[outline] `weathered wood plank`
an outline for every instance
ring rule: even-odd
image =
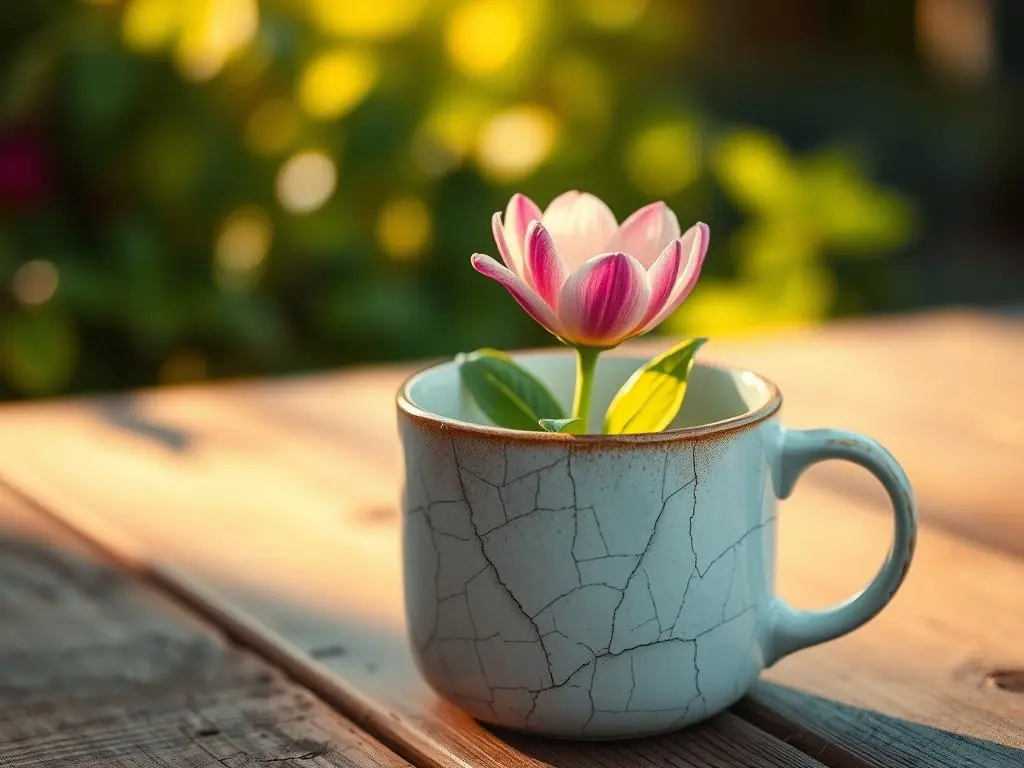
[[[222,638],[152,589],[145,588],[5,489],[0,489],[0,765],[11,768],[26,766],[166,766],[176,768],[221,765],[231,768],[263,762],[296,766],[398,766],[407,764],[266,663],[225,643]]]
[[[899,595],[874,621],[849,637],[793,655],[770,670],[740,714],[792,743],[818,742],[845,747],[878,766],[1018,766],[1024,764],[1024,695],[995,687],[986,680],[993,671],[1024,669],[1024,561],[997,553],[926,525],[921,532],[916,560]],[[784,506],[780,519],[780,577],[782,591],[799,605],[812,607],[830,603],[868,579],[881,560],[890,525],[879,516],[863,512],[859,503],[827,492],[805,489]]]
[[[161,579],[290,666],[378,732],[408,742],[419,755],[439,755],[437,764],[471,764],[482,759],[527,761],[530,755],[494,738],[437,701],[419,680],[405,647],[395,512],[399,459],[393,431],[393,390],[403,372],[356,372],[337,377],[168,391],[131,398],[10,408],[0,426],[0,474],[127,557],[153,563]],[[744,714],[834,766],[887,765],[894,754],[907,765],[945,765],[948,755],[959,755],[964,765],[995,755],[1009,766],[1022,760],[1022,698],[980,683],[990,668],[1024,666],[1024,612],[1020,592],[991,585],[1024,583],[1023,563],[965,542],[933,526],[926,528],[905,590],[882,617],[854,635],[783,661],[766,678],[799,691],[788,698],[763,689]],[[791,422],[803,426],[831,423],[875,433],[908,462],[930,520],[981,539],[1007,538],[1004,549],[1014,549],[1014,528],[1001,527],[1013,476],[1004,444],[976,431],[961,438],[969,408],[957,404],[935,432],[926,416],[901,422],[909,372],[902,372],[886,402],[893,419],[875,430],[863,424],[875,401],[860,399],[860,386],[837,399],[837,379],[823,392],[806,391],[812,406]],[[782,590],[802,603],[821,604],[857,588],[880,560],[889,529],[883,509],[809,485],[783,508],[780,577]],[[990,349],[974,367],[980,378],[953,382],[966,399],[1015,403],[993,359],[1017,343],[1015,330],[996,346],[976,328],[976,349]],[[976,507],[968,506],[971,485],[946,481],[956,452],[931,446],[954,434],[960,450],[991,458],[970,468],[994,490]],[[935,733],[934,748],[915,758],[898,750],[908,726]],[[878,361],[878,345],[854,344],[846,368]],[[933,345],[960,332],[940,324],[938,336],[913,328]],[[712,743],[732,719],[722,719],[696,738]],[[934,350],[920,368],[928,377],[941,375]],[[775,364],[751,364],[777,379],[789,351]],[[967,511],[983,536],[959,522]],[[934,389],[915,399],[926,404],[943,393]],[[790,391],[790,417],[803,397]],[[909,350],[929,348],[920,340],[906,343]],[[818,362],[832,345],[820,340]],[[773,718],[755,719],[758,705]],[[808,358],[788,369],[794,378]],[[805,342],[785,341],[801,351]]]

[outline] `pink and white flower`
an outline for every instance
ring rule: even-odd
[[[676,215],[662,202],[655,202],[636,211],[619,226],[609,207],[594,195],[571,190],[555,198],[543,212],[525,195],[515,194],[509,203],[503,220],[499,212],[492,217],[492,230],[504,266],[489,256],[475,253],[470,261],[476,270],[502,284],[533,319],[569,345],[608,349],[656,327],[686,299],[697,282],[708,245],[709,228],[699,222],[682,234]]]

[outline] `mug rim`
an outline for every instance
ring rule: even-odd
[[[702,367],[735,374],[754,376],[768,389],[769,397],[763,405],[731,417],[709,423],[654,432],[623,434],[590,433],[582,435],[552,432],[530,431],[474,423],[434,413],[416,404],[411,397],[411,389],[419,379],[454,361],[449,359],[425,367],[408,376],[399,388],[396,397],[396,403],[399,414],[425,427],[439,428],[445,432],[480,438],[488,438],[538,445],[570,442],[575,446],[603,447],[614,446],[643,446],[662,443],[687,442],[713,437],[755,426],[768,420],[782,407],[782,392],[774,381],[750,369],[703,362],[696,363]],[[566,350],[555,348],[538,350],[522,350],[509,353],[513,355],[554,356],[569,354]],[[622,351],[611,353],[612,357],[645,359],[640,356]]]

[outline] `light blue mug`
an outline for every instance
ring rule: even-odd
[[[788,431],[777,422],[782,397],[774,384],[751,372],[696,364],[681,413],[668,431],[648,434],[574,436],[496,428],[462,395],[455,363],[448,362],[414,375],[398,394],[399,421],[406,466],[403,537],[407,618],[413,653],[426,680],[439,694],[480,720],[500,726],[557,737],[607,739],[665,732],[699,721],[729,707],[748,691],[762,670],[785,655],[854,630],[882,609],[900,586],[911,560],[916,534],[915,502],[906,474],[886,450],[869,438],[839,430]],[[895,516],[895,536],[884,566],[865,589],[841,605],[822,611],[796,611],[774,594],[776,500],[787,497],[803,469],[825,459],[844,459],[867,468],[889,492]],[[517,359],[568,402],[575,377],[571,353],[517,355]],[[646,359],[610,354],[600,359],[591,418],[601,415],[616,390]]]

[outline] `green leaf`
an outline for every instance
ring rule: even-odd
[[[538,426],[541,418],[565,418],[564,410],[544,384],[517,364],[505,353],[491,349],[481,349],[469,354],[461,354],[456,357],[461,381],[482,411],[497,425],[508,428],[539,432]]]
[[[657,432],[666,428],[680,411],[686,391],[688,375],[696,353],[707,339],[696,338],[683,341],[636,371],[623,385],[613,399],[607,410],[605,418],[605,432],[611,434]]]
[[[571,427],[579,423],[583,423],[581,418],[544,418],[537,421],[545,432],[562,433],[570,433],[575,434],[575,432]]]
[[[480,348],[470,353],[461,353],[455,356],[456,362],[460,364],[467,361],[471,362],[483,357],[492,358],[508,361],[512,361],[511,356],[501,350],[490,348]]]

